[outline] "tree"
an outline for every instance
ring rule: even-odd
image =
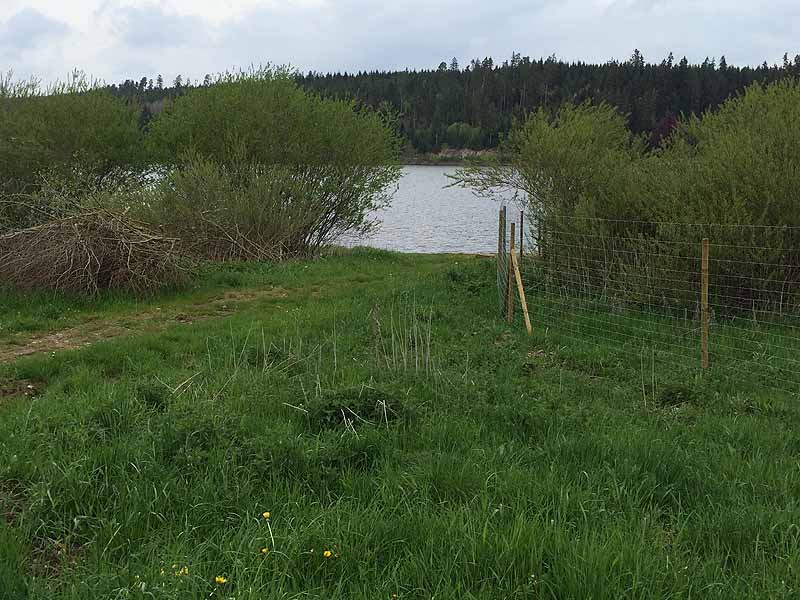
[[[163,77],[160,73],[157,77],[156,84],[156,88],[159,90],[163,90],[164,86],[164,81]]]
[[[690,64],[687,59],[676,61],[672,53],[655,64],[648,64],[638,49],[624,62],[611,61],[605,64],[567,63],[553,56],[533,61],[515,52],[502,64],[476,59],[465,69],[461,69],[456,58],[431,70],[391,72],[361,72],[354,74],[321,74],[314,71],[295,77],[302,88],[333,98],[354,98],[363,106],[377,109],[382,102],[389,102],[399,114],[399,130],[419,153],[447,139],[447,128],[454,123],[463,123],[481,130],[482,147],[492,148],[508,133],[514,121],[543,106],[554,109],[567,100],[576,104],[587,100],[612,104],[630,116],[628,123],[634,133],[648,136],[667,113],[690,115],[717,107],[729,97],[740,93],[754,81],[773,82],[789,74],[800,76],[800,61],[795,61],[789,68],[757,68],[729,66],[724,57],[720,57],[717,69],[711,56],[700,64]],[[185,80],[180,87],[146,93],[149,101],[178,96],[188,85]],[[135,82],[126,81],[110,89],[119,97],[139,96]]]

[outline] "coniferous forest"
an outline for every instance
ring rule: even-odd
[[[791,59],[787,53],[780,65],[763,64],[758,67],[729,65],[724,56],[717,59],[708,58],[700,64],[690,64],[686,57],[676,60],[672,54],[658,62],[648,62],[637,49],[628,60],[597,64],[561,61],[554,56],[536,60],[514,53],[510,59],[498,64],[489,57],[462,65],[455,59],[442,63],[434,70],[377,71],[353,73],[310,73],[294,75],[300,86],[324,96],[353,99],[374,109],[392,108],[399,116],[398,127],[410,150],[420,153],[436,152],[445,148],[493,149],[510,129],[513,122],[541,107],[556,109],[566,102],[607,102],[626,114],[633,133],[646,135],[652,145],[658,145],[662,137],[672,129],[677,115],[699,114],[716,107],[754,82],[770,83],[790,75],[800,76],[800,54]],[[165,82],[162,76],[152,79],[129,80],[111,87],[112,92],[121,97],[139,98],[143,107],[141,125],[146,126],[153,114],[160,111],[165,99],[182,95],[188,88],[211,85],[212,76],[208,75],[201,81],[184,80],[179,74],[172,82]]]

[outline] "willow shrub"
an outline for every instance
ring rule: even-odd
[[[144,158],[139,121],[140,110],[136,104],[116,98],[108,91],[88,82],[78,73],[69,82],[42,89],[35,83],[14,83],[7,77],[0,80],[0,188],[5,193],[32,192],[40,185],[42,172],[54,173],[89,187],[102,186],[109,178],[142,172]]]
[[[48,205],[49,194],[40,192],[55,182],[72,190],[75,201],[79,202],[80,193],[106,187],[112,182],[141,175],[145,166],[141,133],[138,126],[139,110],[137,106],[114,97],[110,92],[98,88],[77,74],[69,82],[42,89],[36,83],[13,83],[9,77],[0,79],[0,200],[0,220],[8,229],[37,223],[60,209]]]
[[[151,155],[170,172],[161,190],[161,217],[178,235],[202,235],[209,258],[245,259],[275,254],[311,254],[345,234],[367,234],[375,225],[374,212],[390,203],[393,184],[399,179],[398,141],[389,120],[381,114],[358,109],[353,102],[327,99],[302,91],[286,73],[266,70],[222,78],[213,86],[193,90],[179,98],[152,122],[148,137]]]
[[[752,85],[743,95],[728,100],[719,110],[683,120],[665,147],[648,153],[642,140],[629,133],[624,117],[609,105],[566,105],[554,115],[539,110],[510,133],[497,162],[487,168],[473,167],[461,170],[457,180],[487,194],[500,185],[522,192],[534,238],[543,250],[542,280],[616,297],[620,302],[655,305],[683,311],[697,301],[700,243],[707,236],[712,244],[712,302],[720,309],[782,310],[797,305],[800,288],[800,237],[792,227],[800,226],[800,157],[795,150],[800,144],[800,83],[790,80],[766,86]]]

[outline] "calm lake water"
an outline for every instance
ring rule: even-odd
[[[498,211],[504,197],[498,195],[497,200],[477,197],[468,189],[447,187],[451,182],[446,175],[455,173],[457,167],[417,166],[404,167],[403,175],[391,206],[376,214],[381,223],[380,229],[370,238],[346,241],[348,245],[362,245],[404,252],[427,253],[495,253],[497,248],[497,227]]]

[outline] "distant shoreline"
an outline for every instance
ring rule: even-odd
[[[466,166],[470,161],[477,160],[488,159],[497,153],[492,150],[480,150],[480,151],[465,149],[447,149],[436,153],[415,154],[403,157],[402,161],[404,165],[413,166]]]

